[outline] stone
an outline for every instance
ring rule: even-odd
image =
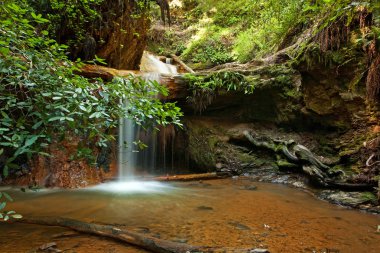
[[[253,191],[257,190],[257,186],[253,185],[246,185],[248,186],[244,186],[239,189]]]
[[[297,188],[306,188],[305,184],[301,182],[297,181],[298,182],[294,182],[292,185]]]
[[[57,238],[70,237],[79,236],[80,234],[74,231],[67,231],[69,232],[64,232],[55,234],[51,237],[53,238]]]
[[[362,197],[364,196],[362,192],[346,192],[329,190],[325,190],[320,193],[320,197],[334,203],[354,207],[356,207],[369,201],[368,198]]]
[[[210,211],[214,209],[212,207],[204,206],[199,206],[195,209],[203,211]]]
[[[43,251],[52,252],[59,253],[63,251],[59,249],[57,249],[57,244],[55,242],[51,242],[49,243],[43,244],[43,245],[39,247],[39,250]]]
[[[251,253],[269,253],[269,250],[265,249],[263,249],[257,248],[259,249],[254,249],[249,252]]]
[[[232,221],[227,224],[229,224],[235,227],[236,229],[241,230],[251,230],[251,228],[245,225],[238,222]]]
[[[141,233],[145,234],[150,233],[150,229],[146,227],[140,227],[136,230],[140,233]]]
[[[55,242],[52,242],[44,244],[39,247],[40,250],[46,250],[50,248],[54,248],[58,246],[57,245]]]
[[[177,238],[173,240],[173,242],[182,243],[186,243],[189,241],[186,239],[181,238]]]

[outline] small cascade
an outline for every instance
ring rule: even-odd
[[[164,149],[160,148],[161,144],[157,139],[161,137],[159,132],[149,129],[147,130],[138,125],[130,119],[124,119],[120,121],[119,128],[119,156],[118,160],[119,174],[118,176],[120,181],[124,181],[130,179],[137,175],[156,174],[157,160],[159,156],[167,157],[166,156],[165,148],[167,144],[164,144]],[[176,66],[163,62],[155,56],[146,52],[145,52],[142,58],[140,67],[141,75],[145,81],[155,81],[160,82],[160,75],[173,75],[177,74],[177,70]],[[137,141],[140,141],[148,146],[147,148],[140,150],[138,146],[133,143]],[[160,155],[156,154],[158,150],[165,153]],[[174,148],[170,150],[174,153]],[[164,130],[164,134],[168,131]],[[165,162],[163,166],[167,166]]]
[[[152,74],[152,73],[161,74],[175,75],[179,72],[177,72],[177,67],[171,64],[170,59],[168,64],[168,58],[165,59],[166,63],[162,62],[160,59],[153,55],[146,52],[144,52],[141,62],[140,69],[141,72]]]

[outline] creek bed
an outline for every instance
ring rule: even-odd
[[[92,188],[77,190],[46,190],[24,193],[16,189],[8,191],[16,200],[7,207],[26,216],[58,216],[98,223],[116,224],[135,231],[164,239],[196,245],[244,248],[267,248],[273,252],[380,252],[380,234],[375,231],[380,223],[380,216],[348,209],[315,199],[305,192],[282,185],[253,182],[246,180],[223,179],[200,182],[166,183],[147,182],[137,183],[110,183]],[[56,238],[55,235],[69,230],[63,228],[21,224],[8,224],[0,223],[0,233],[1,253],[33,252],[45,243],[56,242],[59,249],[69,252],[127,252],[146,252],[106,239],[82,234]]]

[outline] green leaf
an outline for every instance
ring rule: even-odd
[[[15,214],[11,216],[13,217],[12,218],[16,219],[20,219],[24,217],[20,214]]]
[[[10,50],[9,48],[4,47],[0,47],[0,54],[5,55],[3,56],[7,56],[9,54]]]
[[[1,202],[0,205],[0,210],[1,210],[5,208],[7,203],[5,202]]]
[[[2,111],[0,112],[3,117],[7,119],[9,119],[8,113],[7,115],[4,111]]]
[[[53,117],[48,120],[49,122],[61,120],[62,117],[60,116],[56,116],[58,117]]]
[[[101,113],[99,112],[95,112],[89,116],[90,119],[95,118],[99,118],[101,115]]]
[[[9,168],[6,164],[3,168],[3,173],[4,177],[7,177],[9,173]]]
[[[32,137],[26,140],[24,147],[28,147],[32,145],[36,142],[39,137],[40,136],[32,136]]]
[[[10,195],[5,192],[3,192],[4,197],[10,201],[11,202],[13,202],[13,200],[10,196]]]
[[[36,130],[37,129],[43,124],[43,121],[40,121],[38,122],[32,126],[32,129]]]

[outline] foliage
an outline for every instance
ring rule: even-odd
[[[195,110],[200,113],[207,108],[207,106],[211,104],[214,98],[217,94],[219,90],[234,91],[242,91],[246,94],[249,94],[253,92],[254,86],[247,81],[245,76],[239,73],[226,71],[227,72],[216,72],[206,76],[197,76],[190,74],[184,75],[185,79],[189,85],[189,89],[193,94],[187,98],[188,102],[192,105]]]
[[[231,44],[229,38],[229,32],[225,29],[216,31],[218,28],[214,26],[214,27],[204,31],[204,34],[198,39],[193,41],[183,52],[182,56],[185,60],[189,60],[195,63],[207,63],[208,66],[213,66],[224,63],[233,61],[234,59],[231,53]]]
[[[296,78],[298,75],[297,71],[285,65],[267,65],[269,66],[258,67],[247,72],[226,71],[214,72],[208,75],[200,75],[188,74],[184,75],[185,81],[189,86],[189,90],[193,93],[186,100],[193,106],[194,110],[200,113],[206,109],[213,101],[214,97],[220,92],[232,92],[234,91],[246,94],[252,94],[257,89],[274,89],[283,90],[284,96],[287,99],[298,99],[300,95],[299,94],[298,80]]]
[[[358,82],[360,82],[365,74],[367,75],[366,80],[367,100],[371,102],[375,102],[380,101],[380,68],[378,67],[380,60],[380,46],[379,19],[378,14],[380,10],[380,3],[377,1],[364,1],[341,0],[339,1],[318,1],[312,5],[308,5],[304,11],[303,16],[310,16],[315,24],[312,31],[313,38],[297,49],[294,59],[302,63],[306,62],[309,68],[316,64],[322,63],[326,66],[336,68],[336,72],[345,65],[349,64],[360,73],[355,75],[350,85],[350,89],[354,88]]]
[[[35,25],[49,23],[42,16],[34,13],[23,1],[10,1],[0,7],[0,143],[0,155],[4,161],[1,165],[5,176],[9,174],[9,169],[17,169],[21,159],[31,159],[34,154],[48,155],[43,150],[54,140],[63,140],[67,134],[79,136],[89,148],[106,146],[108,141],[114,139],[110,130],[117,126],[119,118],[126,117],[132,118],[139,124],[147,123],[148,125],[173,123],[178,125],[181,113],[175,105],[170,103],[163,104],[154,96],[158,93],[166,94],[167,90],[155,82],[146,82],[132,77],[125,79],[115,79],[109,83],[104,83],[101,79],[91,81],[75,74],[82,63],[74,64],[67,60],[65,53],[66,46],[57,44],[54,40],[48,38],[48,31],[36,29]],[[128,101],[126,108],[121,101]]]
[[[4,192],[0,192],[0,221],[7,221],[11,218],[16,219],[18,219],[22,218],[22,215],[18,214],[14,211],[5,211],[5,208],[7,204],[7,201],[12,202],[13,200],[8,194]]]
[[[30,4],[37,12],[42,14],[47,19],[51,21],[47,24],[47,29],[52,35],[56,37],[58,42],[61,42],[61,35],[63,30],[71,30],[76,36],[76,41],[72,40],[68,41],[68,45],[84,40],[86,33],[86,29],[92,23],[99,18],[100,15],[97,10],[99,6],[104,0],[40,0],[30,0]]]
[[[229,62],[236,59],[242,62],[246,62],[255,57],[260,57],[272,51],[276,47],[288,30],[299,18],[298,14],[302,9],[304,5],[304,1],[284,0],[286,1],[264,0],[247,1],[243,0],[231,1],[210,0],[200,1],[193,0],[188,3],[193,9],[188,12],[187,17],[197,29],[197,33],[189,43],[187,48],[184,52],[184,57],[195,62],[203,62],[210,59],[210,55],[207,45],[214,44],[218,47],[224,46],[223,50],[217,50],[210,54],[217,56],[223,53],[223,62]],[[216,64],[221,64],[219,59]]]

